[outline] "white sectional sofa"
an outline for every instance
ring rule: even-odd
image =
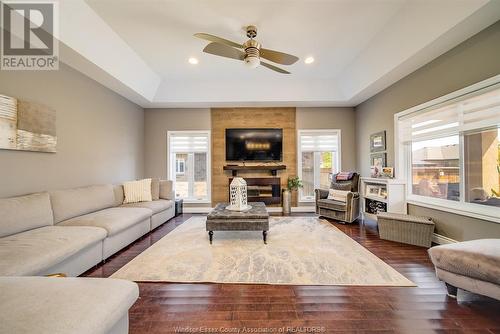
[[[0,300],[0,333],[35,334],[123,334],[128,333],[128,311],[138,298],[139,292],[137,284],[129,281],[113,279],[81,278],[16,277],[0,277],[0,291],[2,292]]]
[[[100,185],[41,193],[0,200],[0,276],[35,276],[56,273],[64,273],[69,276],[77,276],[99,263],[174,216],[174,199],[171,181],[160,181],[160,195],[161,199],[149,202],[143,202],[123,205],[123,186]]]

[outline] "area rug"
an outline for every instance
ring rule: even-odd
[[[145,282],[183,282],[187,283],[200,282],[305,285],[415,286],[413,283],[330,223],[314,217],[271,217],[267,246],[262,242],[262,232],[214,232],[213,245],[209,244],[204,217],[193,217],[147,249],[110,277]]]

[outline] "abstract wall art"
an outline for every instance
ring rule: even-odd
[[[0,149],[43,152],[56,152],[57,137],[56,134],[56,112],[48,107],[41,104],[17,100],[18,99],[0,94]]]

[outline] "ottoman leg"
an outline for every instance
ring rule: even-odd
[[[265,229],[263,232],[263,238],[264,244],[267,244],[267,232]]]
[[[447,293],[449,297],[456,299],[457,297],[457,291],[458,291],[457,287],[454,286],[445,282],[445,284],[447,289]]]
[[[213,231],[210,231],[208,232],[209,236],[209,240],[210,244],[212,244],[213,238],[213,233],[214,235]]]

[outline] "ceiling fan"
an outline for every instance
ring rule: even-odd
[[[238,60],[244,61],[248,67],[255,68],[260,65],[277,72],[284,74],[290,74],[290,72],[261,60],[263,58],[278,64],[287,65],[291,65],[298,61],[298,57],[288,54],[268,49],[262,48],[260,43],[254,39],[257,35],[257,28],[254,26],[248,26],[246,29],[246,34],[249,39],[245,43],[241,44],[222,38],[212,35],[204,33],[196,33],[194,36],[211,42],[203,50],[204,52],[215,55]]]

